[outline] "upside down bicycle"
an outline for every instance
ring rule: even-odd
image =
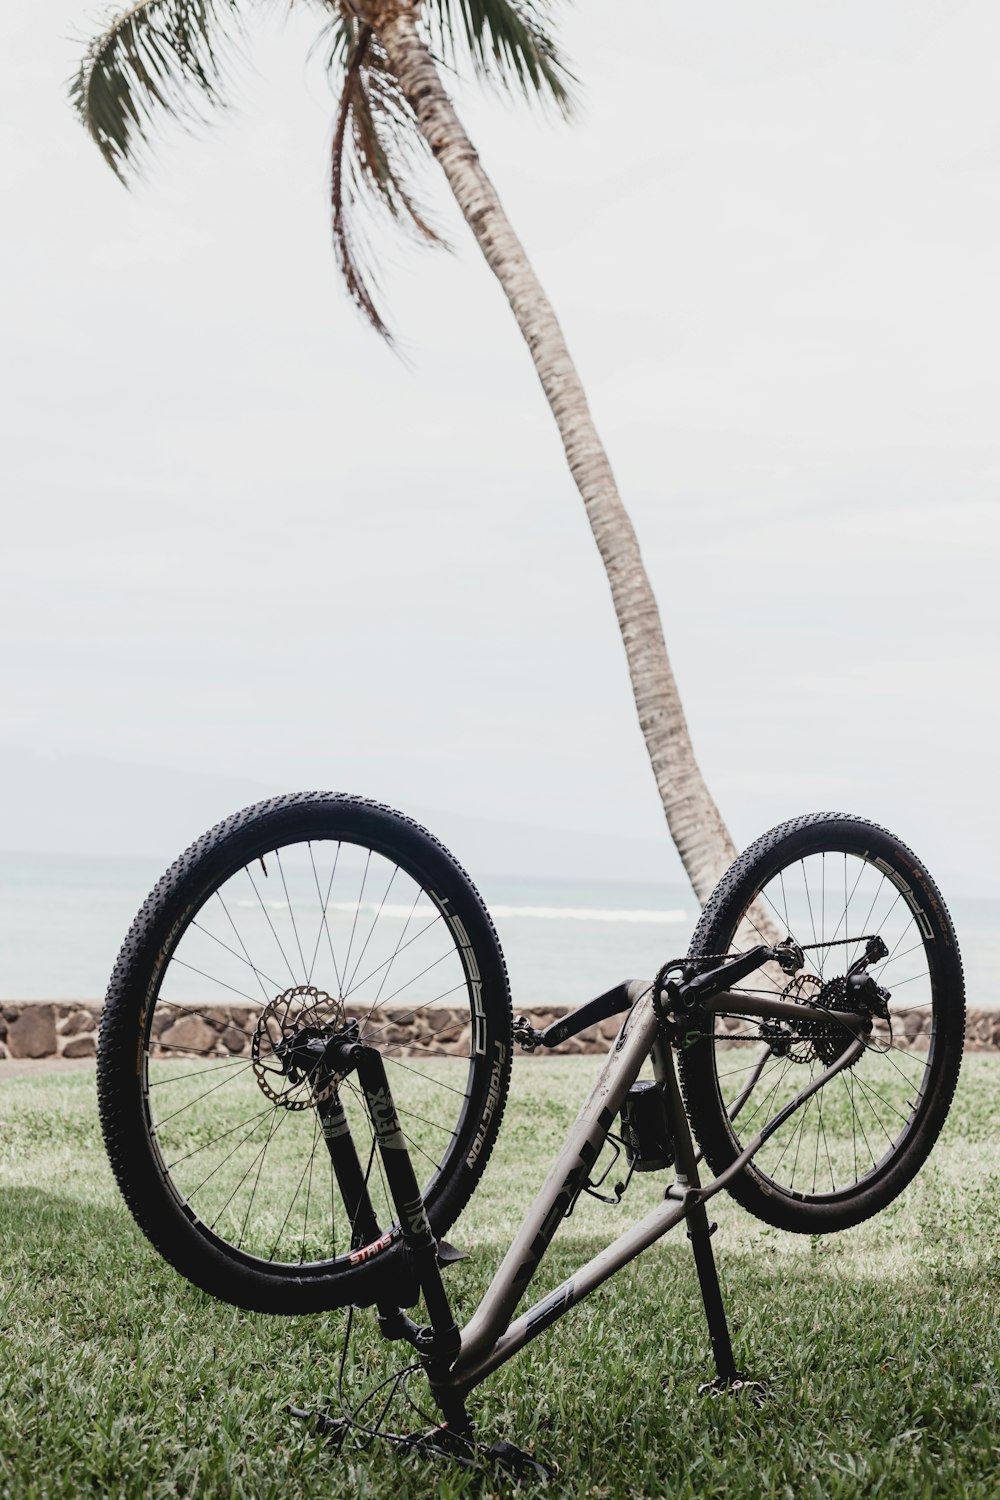
[[[468,1394],[493,1371],[676,1224],[688,1224],[721,1390],[740,1384],[710,1242],[707,1202],[723,1188],[760,1220],[792,1232],[825,1233],[854,1226],[889,1204],[912,1180],[939,1135],[956,1088],[964,1040],[964,985],[956,936],[938,889],[914,854],[880,826],[843,814],[812,814],[784,823],[750,845],[719,883],[682,958],[665,963],[653,980],[626,980],[540,1032],[513,1014],[503,956],[488,912],[464,870],[434,837],[405,816],[362,798],[315,792],[271,799],[230,817],[196,842],[161,879],[132,925],[111,979],[100,1035],[98,1082],[103,1133],[116,1178],[140,1229],[180,1273],[218,1299],[278,1315],[374,1306],[383,1335],[412,1344],[443,1420],[422,1445],[472,1462]],[[546,1049],[615,1016],[624,1018],[586,1102],[480,1305],[464,1329],[456,1325],[444,1281],[452,1251],[444,1241],[488,1164],[507,1098],[513,1048]],[[619,1200],[634,1172],[662,1172],[668,1180],[659,1203],[553,1292],[514,1316],[551,1240],[583,1192],[601,1193],[595,1164],[608,1145],[629,1163]],[[540,1467],[507,1443],[493,1454],[515,1471]],[[423,1299],[425,1323],[409,1316]]]

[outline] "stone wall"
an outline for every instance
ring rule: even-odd
[[[0,1058],[89,1058],[95,1055],[100,1002],[0,1001]],[[249,1007],[211,1006],[187,1016],[159,1015],[153,1022],[160,1056],[168,1056],[176,1048],[234,1056],[248,1053],[256,1015]],[[401,1055],[418,1052],[430,1042],[445,1050],[467,1051],[469,1034],[461,1012],[441,1006],[418,1014],[392,1006],[380,1007],[381,1037]],[[1000,1050],[1000,1009],[975,1008],[967,1014],[966,1051]],[[558,1053],[602,1053],[617,1033],[619,1020],[611,1019],[564,1043]],[[894,1042],[919,1048],[923,1043],[921,1017],[917,1011],[904,1019],[902,1033],[897,1025]],[[541,1029],[566,1013],[566,1007],[535,1008],[527,1012],[532,1025]],[[737,1033],[746,1023],[733,1017],[722,1023]]]
[[[79,1058],[94,1057],[96,1050],[96,1034],[101,1007],[99,1002],[26,1002],[0,1001],[0,1058],[36,1059],[54,1057]]]

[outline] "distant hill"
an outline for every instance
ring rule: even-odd
[[[19,748],[0,747],[0,849],[43,853],[100,854],[169,860],[210,825],[248,803],[285,791],[306,789],[239,777],[120,762],[96,756],[39,753]],[[441,809],[407,805],[400,809],[425,822],[472,872],[565,878],[576,877],[687,883],[665,827],[653,829],[648,840],[471,817]],[[380,797],[380,788],[374,786],[330,788]]]

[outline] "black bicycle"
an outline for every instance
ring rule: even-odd
[[[425,1445],[472,1451],[466,1396],[484,1377],[674,1225],[686,1220],[697,1263],[721,1389],[739,1384],[709,1238],[706,1202],[723,1187],[755,1216],[790,1232],[823,1233],[856,1225],[892,1202],[918,1171],[942,1128],[956,1087],[964,1042],[964,985],[956,936],[940,893],[915,855],[880,826],[842,814],[813,814],[783,824],[750,845],[717,886],[683,958],[666,963],[654,979],[622,983],[541,1032],[512,1013],[504,960],[489,914],[465,871],[431,834],[401,814],[360,798],[317,792],[276,798],[235,814],[198,840],[161,879],[133,923],[112,976],[102,1023],[98,1068],[101,1121],[116,1179],[139,1226],[170,1264],[206,1292],[246,1308],[283,1314],[375,1305],[384,1335],[413,1344],[446,1424]],[[488,1164],[506,1101],[513,1046],[548,1047],[618,1014],[622,1027],[570,1134],[480,1306],[465,1329],[456,1328],[442,1274],[450,1249],[442,1243]],[[598,1160],[610,1145],[634,1172],[662,1171],[670,1181],[659,1204],[549,1296],[516,1318],[514,1314],[555,1231],[583,1191],[600,1192]],[[713,1175],[702,1185],[692,1132]],[[426,1325],[408,1315],[423,1297]]]

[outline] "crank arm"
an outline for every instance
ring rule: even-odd
[[[718,966],[679,983],[669,981],[664,990],[671,1001],[684,1009],[702,1005],[734,983],[749,976],[769,962],[777,962],[784,972],[793,972],[802,965],[802,952],[794,945],[780,944],[776,947],[760,945]]]
[[[516,1016],[514,1024],[514,1040],[527,1051],[535,1051],[538,1047],[553,1048],[601,1021],[630,1010],[635,1002],[635,981],[624,982],[557,1020],[541,1031],[532,1027],[525,1016]]]

